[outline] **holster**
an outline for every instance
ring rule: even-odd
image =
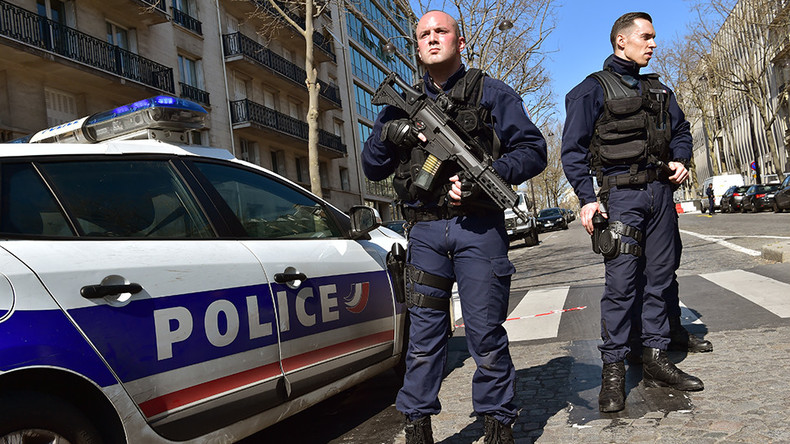
[[[405,294],[405,277],[406,255],[406,250],[401,244],[396,242],[392,246],[386,257],[386,265],[391,277],[395,297],[397,302],[404,303],[406,299]]]

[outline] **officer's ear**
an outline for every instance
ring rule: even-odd
[[[465,39],[463,36],[459,36],[458,39],[458,44],[459,52],[463,50],[465,47]]]

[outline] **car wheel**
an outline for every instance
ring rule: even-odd
[[[71,444],[89,444],[102,442],[101,435],[85,414],[80,411],[75,405],[57,396],[33,392],[10,392],[0,396],[0,418],[3,418],[0,427],[0,435],[4,442],[58,442],[65,441]]]

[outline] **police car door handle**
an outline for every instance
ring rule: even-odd
[[[307,279],[307,276],[303,273],[296,272],[298,273],[275,273],[274,278],[275,282],[280,283],[286,283],[298,280],[299,281],[303,281]]]
[[[80,293],[84,298],[91,299],[95,299],[102,298],[106,296],[115,295],[123,293],[128,293],[135,294],[142,291],[142,285],[135,283],[129,283],[131,284],[119,285],[104,285],[100,284],[94,285],[88,285],[81,288]]]

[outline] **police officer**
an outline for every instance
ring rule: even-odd
[[[485,443],[513,443],[511,426],[517,415],[514,399],[515,370],[510,356],[504,322],[507,313],[511,276],[515,269],[507,257],[508,243],[503,211],[461,174],[453,162],[445,161],[438,172],[433,189],[423,190],[414,186],[413,180],[426,156],[420,145],[426,140],[400,110],[387,105],[379,115],[362,153],[363,171],[370,180],[384,180],[394,173],[393,184],[409,226],[407,265],[407,301],[411,322],[404,383],[397,397],[396,408],[406,416],[406,443],[433,443],[430,416],[440,412],[438,396],[447,354],[450,297],[453,281],[457,282],[464,319],[468,350],[478,366],[471,385],[474,410],[485,421]],[[542,135],[528,117],[519,95],[504,83],[481,74],[479,70],[467,70],[460,61],[465,42],[453,17],[439,11],[430,11],[421,18],[416,29],[419,59],[427,71],[420,86],[432,100],[443,96],[452,100],[458,115],[463,115],[469,135],[492,155],[494,169],[507,183],[518,184],[540,173],[546,167],[546,145]]]
[[[667,298],[671,298],[680,245],[677,241],[678,221],[672,195],[673,187],[687,179],[688,175],[686,164],[691,155],[692,142],[689,126],[672,93],[655,75],[641,75],[639,71],[648,64],[656,47],[652,18],[644,12],[626,13],[615,21],[610,37],[614,52],[604,63],[604,70],[590,75],[566,95],[566,118],[562,146],[562,160],[566,175],[581,202],[580,218],[588,233],[596,235],[598,249],[604,254],[606,282],[601,304],[601,327],[603,344],[599,346],[603,363],[599,409],[604,412],[621,411],[625,405],[625,376],[624,359],[629,350],[628,340],[632,313],[641,313],[642,328],[641,335],[644,385],[651,387],[667,386],[688,391],[704,389],[702,381],[679,370],[665,355],[670,342]],[[593,176],[601,186],[597,200],[593,186]]]

